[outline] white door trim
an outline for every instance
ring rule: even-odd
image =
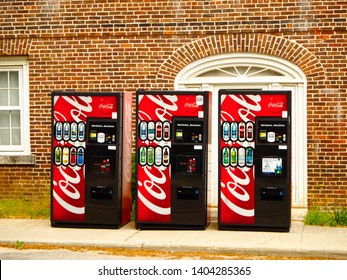
[[[212,92],[214,97],[212,101],[212,117],[216,119],[216,114],[218,101],[216,97],[218,90],[223,88],[254,89],[254,88],[272,90],[292,90],[292,219],[301,219],[307,213],[307,93],[307,82],[306,77],[302,70],[296,65],[286,60],[277,57],[252,53],[235,53],[231,54],[223,54],[210,56],[193,62],[182,69],[178,74],[175,80],[175,90],[207,90]],[[209,203],[212,208],[216,208],[218,204],[218,172],[214,170],[217,163],[215,156],[211,156],[209,166]],[[216,140],[212,138],[212,147],[209,148],[211,155],[215,155],[212,150],[217,144]],[[255,74],[249,75],[251,69],[261,68],[265,71],[254,71]],[[216,128],[212,128],[212,135],[217,135]],[[229,69],[235,69],[232,73]],[[218,124],[218,121],[214,120],[212,121]],[[238,71],[239,69],[245,72]]]

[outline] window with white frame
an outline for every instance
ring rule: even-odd
[[[22,58],[12,57],[10,58],[0,58],[0,155],[5,155],[9,156],[14,155],[30,155],[30,144],[29,121],[29,99],[28,66],[28,61]]]

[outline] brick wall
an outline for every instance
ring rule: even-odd
[[[47,197],[50,189],[50,133],[51,113],[50,94],[52,90],[105,91],[134,91],[139,88],[150,89],[173,89],[173,82],[177,74],[184,66],[197,59],[216,54],[230,52],[253,52],[278,56],[297,64],[307,75],[308,135],[308,196],[310,206],[347,206],[347,151],[346,111],[347,107],[347,58],[347,1],[275,1],[259,0],[207,1],[149,0],[139,1],[121,0],[117,1],[97,0],[76,1],[50,0],[23,1],[0,1],[0,56],[25,55],[30,59],[30,122],[36,125],[31,127],[31,149],[37,160],[34,166],[0,165],[0,197],[22,197],[30,199]]]

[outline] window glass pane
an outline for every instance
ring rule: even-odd
[[[20,137],[20,129],[13,129],[12,132],[12,143],[10,144],[15,145],[19,145],[21,144]]]
[[[11,71],[10,73],[9,71],[10,77],[10,88],[18,88],[19,86],[19,84],[18,71]]]
[[[8,129],[0,129],[0,145],[10,145],[10,130]]]
[[[10,92],[10,106],[19,106],[19,90],[17,89],[11,89]]]
[[[10,112],[8,111],[0,111],[0,128],[9,128],[10,124]]]
[[[14,128],[19,128],[20,126],[20,111],[12,111],[11,114],[11,127]]]
[[[1,72],[0,70],[0,88],[8,88],[8,73],[7,71],[3,72],[5,71]]]
[[[1,89],[0,87],[0,106],[8,106],[8,90],[6,89]]]

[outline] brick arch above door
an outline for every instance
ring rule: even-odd
[[[178,73],[187,65],[199,59],[213,55],[225,53],[247,52],[270,55],[276,56],[289,61],[297,65],[305,73],[307,80],[316,79],[320,80],[325,78],[324,68],[315,55],[303,46],[291,40],[281,37],[271,35],[259,34],[234,34],[230,35],[220,35],[201,38],[183,46],[175,51],[160,67],[157,76],[157,82],[163,84],[172,85]]]

